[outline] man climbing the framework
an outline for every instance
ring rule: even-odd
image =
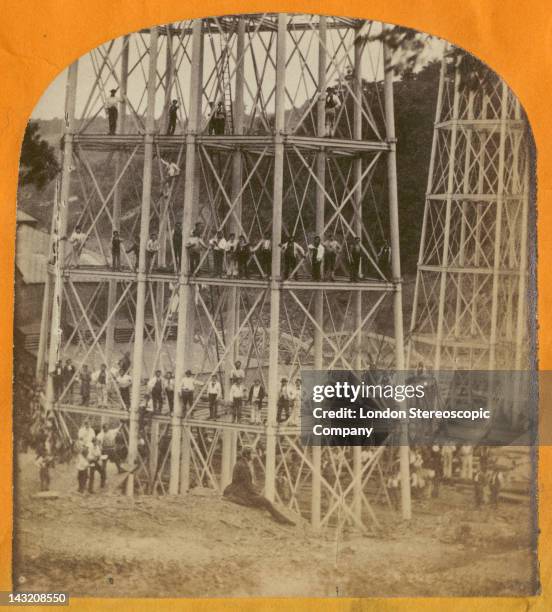
[[[174,135],[175,130],[177,122],[177,118],[179,106],[178,99],[173,99],[169,107],[168,112],[168,120],[167,135],[171,136]]]
[[[248,447],[244,447],[233,469],[232,480],[231,484],[226,487],[223,493],[224,496],[235,503],[245,506],[267,510],[276,522],[285,525],[294,525],[296,524],[278,511],[269,500],[257,493],[254,487],[250,463],[252,459],[252,450]]]

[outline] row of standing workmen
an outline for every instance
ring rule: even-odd
[[[338,110],[342,105],[343,100],[338,88],[330,85],[322,95],[325,103],[325,137],[334,137]],[[223,101],[209,103],[210,108],[207,128],[209,136],[215,136],[224,135],[226,131],[226,112]],[[110,94],[106,99],[105,106],[108,122],[108,135],[115,135],[117,131],[118,115],[118,107],[124,100],[117,94],[118,88],[110,89]],[[169,105],[167,115],[167,124],[166,135],[173,136],[176,129],[180,105],[177,99],[173,99]]]
[[[273,244],[270,235],[263,235],[254,247],[245,236],[231,233],[227,237],[219,229],[206,244],[201,235],[201,224],[197,223],[184,246],[188,254],[190,274],[197,274],[207,258],[205,252],[212,252],[212,274],[218,277],[239,278],[250,278],[251,259],[255,257],[258,263],[257,268],[262,278],[270,278]],[[354,236],[346,251],[335,236],[324,240],[318,235],[304,248],[297,241],[294,235],[289,235],[283,242],[278,244],[282,255],[282,279],[294,280],[304,260],[309,259],[312,281],[334,281],[339,258],[345,253],[350,282],[357,282],[362,279],[363,251],[359,237]],[[87,236],[82,230],[81,226],[77,225],[69,240],[72,246],[72,267],[78,267]],[[156,267],[161,246],[156,232],[152,232],[146,244],[146,270],[151,273]],[[123,240],[118,231],[113,231],[111,243],[112,269],[121,270],[121,251],[123,247]],[[183,248],[182,227],[180,223],[176,223],[172,237],[172,244],[176,268],[180,268]],[[125,252],[134,255],[134,270],[138,266],[139,243],[135,240]],[[385,269],[389,259],[389,249],[383,246],[378,255],[378,261]]]
[[[218,377],[214,374],[207,382],[198,380],[190,370],[186,371],[179,384],[175,380],[173,373],[167,370],[164,375],[160,369],[147,381],[142,407],[143,412],[152,414],[173,413],[176,395],[182,406],[182,414],[184,418],[195,403],[197,390],[202,390],[202,398],[207,402],[209,410],[208,420],[216,420],[220,416],[218,410],[221,405],[230,407],[232,422],[242,422],[246,405],[250,410],[250,422],[256,424],[263,423],[262,412],[267,396],[264,386],[259,378],[255,379],[248,390],[245,385],[245,374],[240,360],[236,361],[230,374],[230,388],[227,396],[224,392],[223,387]],[[50,374],[53,382],[54,400],[69,404],[74,403],[74,386],[78,383],[80,391],[80,404],[88,407],[91,403],[91,388],[95,386],[97,406],[107,408],[109,404],[109,389],[114,386],[125,408],[130,409],[132,378],[130,374],[130,356],[128,351],[110,371],[104,363],[97,371],[91,372],[85,363],[78,372],[71,359],[67,359],[64,365],[59,360]],[[300,379],[290,380],[282,377],[278,391],[277,410],[277,421],[297,425],[299,421],[300,400],[302,388]]]

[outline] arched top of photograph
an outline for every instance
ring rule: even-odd
[[[498,78],[493,71],[471,55],[433,36],[410,29],[374,21],[313,15],[257,14],[219,17],[177,22],[139,31],[105,43],[80,58],[74,108],[65,108],[68,100],[63,87],[67,82],[67,70],[59,76],[39,102],[33,113],[33,119],[44,121],[74,115],[73,131],[80,135],[133,135],[145,133],[147,109],[152,110],[157,134],[182,135],[188,132],[213,135],[258,136],[275,133],[277,53],[280,53],[284,120],[278,131],[300,136],[322,136],[326,130],[318,125],[322,107],[338,108],[339,119],[331,131],[332,137],[347,139],[359,138],[375,140],[384,138],[383,73],[391,69],[397,82],[428,80],[442,58],[447,57],[447,75],[458,68],[460,90],[493,94]],[[110,124],[106,116],[110,108],[115,108],[122,118]],[[384,44],[390,52],[386,66],[382,51]],[[355,109],[359,114],[361,127],[355,126]],[[190,119],[190,106],[192,102],[197,111]],[[279,29],[286,32],[282,40]]]

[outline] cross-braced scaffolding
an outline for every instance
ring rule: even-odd
[[[139,32],[102,45],[70,67],[68,76],[62,176],[54,222],[51,272],[46,292],[38,367],[41,372],[62,357],[72,357],[78,372],[85,363],[94,371],[104,362],[109,368],[125,350],[131,351],[132,381],[128,413],[120,389],[108,373],[108,407],[77,406],[72,385],[66,385],[56,399],[50,377],[48,399],[69,435],[86,414],[93,419],[123,418],[129,464],[139,464],[127,490],[184,493],[191,486],[212,486],[221,492],[229,482],[237,450],[245,444],[255,447],[255,473],[267,498],[309,516],[315,528],[344,521],[365,530],[378,523],[372,505],[372,493],[388,501],[380,463],[383,448],[364,462],[359,449],[302,447],[297,422],[277,423],[279,378],[295,379],[303,368],[331,369],[404,368],[392,75],[389,54],[379,38],[382,23],[311,15],[263,14],[184,21]],[[259,379],[268,393],[262,424],[208,420],[205,397],[208,382],[214,375],[228,392],[233,363],[240,358],[248,380]],[[193,227],[206,246],[217,231],[244,236],[252,246],[267,237],[272,245],[269,262],[254,251],[243,277],[216,274],[213,249],[203,248],[192,271],[187,245]],[[172,415],[158,414],[145,426],[139,419],[146,382],[156,370],[173,372],[177,385],[188,368],[194,371],[198,387],[185,414],[177,400]],[[305,247],[317,236],[336,237],[342,248],[333,277],[315,278],[308,258],[300,259],[283,275],[280,245],[290,236]],[[64,239],[77,224],[82,227],[87,242],[78,262]],[[114,229],[136,249],[124,249],[119,267],[111,259],[111,237]],[[114,88],[117,99],[116,132],[108,135],[103,111]],[[408,448],[402,447],[403,513],[409,515]],[[362,259],[362,273],[357,282],[349,282],[349,260]],[[152,232],[158,236],[159,249],[153,262],[146,247]],[[332,86],[339,103],[329,111],[327,88]],[[213,128],[213,115],[220,106],[224,121]],[[78,71],[93,75],[78,88]],[[374,189],[376,172],[383,180],[384,188]],[[182,253],[173,237],[181,231]]]
[[[480,370],[525,370],[530,366],[531,350],[528,323],[528,279],[529,151],[529,139],[526,122],[517,98],[499,77],[489,74],[475,86],[462,69],[461,59],[446,53],[442,65],[419,258],[409,347],[423,357],[425,364],[435,369]],[[414,366],[419,357],[410,355],[410,365]]]

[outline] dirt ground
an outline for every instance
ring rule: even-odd
[[[224,501],[215,493],[203,490],[184,497],[140,497],[132,499],[114,493],[77,494],[75,466],[57,466],[52,472],[51,489],[59,491],[58,499],[37,499],[32,496],[38,489],[38,475],[32,454],[19,455],[16,479],[16,507],[14,576],[20,590],[68,592],[72,596],[116,597],[309,596],[533,595],[538,587],[530,504],[502,503],[497,511],[487,506],[475,511],[471,489],[444,486],[439,500],[415,500],[412,523],[406,525],[396,513],[379,511],[382,527],[376,538],[330,531],[315,535],[305,522],[288,528],[272,522],[268,514]]]

